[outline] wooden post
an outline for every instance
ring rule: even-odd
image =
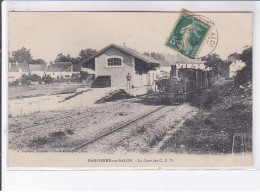
[[[245,154],[244,143],[244,134],[240,134],[241,141],[241,145],[243,153],[243,156]]]
[[[247,146],[246,139],[246,135],[245,132],[243,137],[244,139],[244,148],[246,154],[247,151]]]
[[[196,85],[195,83],[196,87],[198,87],[198,70],[197,69],[195,70],[196,74],[195,78],[196,82],[195,80]]]
[[[234,149],[235,139],[235,135],[233,135],[232,148],[232,156],[234,153]]]

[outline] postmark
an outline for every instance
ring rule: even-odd
[[[209,54],[214,50],[217,44],[218,39],[218,35],[217,30],[214,23],[208,18],[204,16],[198,15],[193,14],[184,10],[181,13],[169,37],[166,42],[166,46],[177,51],[183,55],[189,58],[193,59],[200,58]]]

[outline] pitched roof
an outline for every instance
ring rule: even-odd
[[[53,64],[49,65],[46,69],[47,72],[70,72],[72,67],[73,66],[71,62],[56,62]]]
[[[111,47],[114,47],[118,49],[135,57],[141,60],[147,62],[145,63],[155,64],[159,64],[161,63],[153,58],[147,56],[143,54],[128,47],[124,46],[120,46],[113,44],[111,44],[109,45],[96,53],[88,58],[82,61],[80,64],[81,65],[87,62],[100,54],[106,50]]]
[[[160,64],[160,62],[153,58],[145,55],[137,51],[125,46],[122,46],[114,45],[118,48],[126,52],[131,55],[135,56],[135,57],[140,59],[148,63],[151,63]]]
[[[30,71],[44,71],[46,68],[46,64],[29,64],[29,67]]]
[[[9,68],[9,72],[19,72],[19,70],[20,68],[22,72],[29,72],[29,68],[27,63],[12,63],[11,66],[11,68]]]

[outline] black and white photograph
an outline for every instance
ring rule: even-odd
[[[163,167],[224,167],[253,166],[252,138],[252,93],[253,39],[253,12],[193,12],[180,10],[179,12],[17,12],[8,12],[8,159],[8,166],[13,167]],[[167,41],[174,46],[167,46]]]

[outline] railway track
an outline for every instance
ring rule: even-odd
[[[56,119],[48,120],[45,122],[43,122],[32,125],[25,127],[17,127],[11,131],[14,131],[24,129],[29,129],[34,127],[43,126],[47,124],[54,124],[55,122],[63,120],[63,119],[72,118],[75,116],[78,118],[74,118],[73,121],[77,121],[86,118],[86,117],[89,113],[93,113],[93,111],[100,111],[103,109],[112,107],[116,106],[121,105],[128,102],[134,102],[139,100],[143,98],[154,94],[145,94],[147,95],[143,95],[136,98],[127,99],[122,101],[121,102],[109,105],[105,105],[100,107],[96,107],[83,112],[79,114],[77,113],[64,116]],[[30,131],[27,133],[17,135],[20,137],[31,135],[38,132],[38,130],[34,130],[36,131]],[[63,124],[61,125],[63,125],[72,121],[67,121],[59,124],[55,124],[55,126]]]
[[[74,152],[90,144],[95,142],[100,139],[113,133],[114,132],[115,132],[129,125],[146,117],[164,108],[166,106],[160,106],[160,107],[145,114],[139,117],[127,122],[122,124],[103,134],[102,134],[95,138],[91,140],[86,140],[88,141],[83,142],[77,146],[70,150],[70,152]]]

